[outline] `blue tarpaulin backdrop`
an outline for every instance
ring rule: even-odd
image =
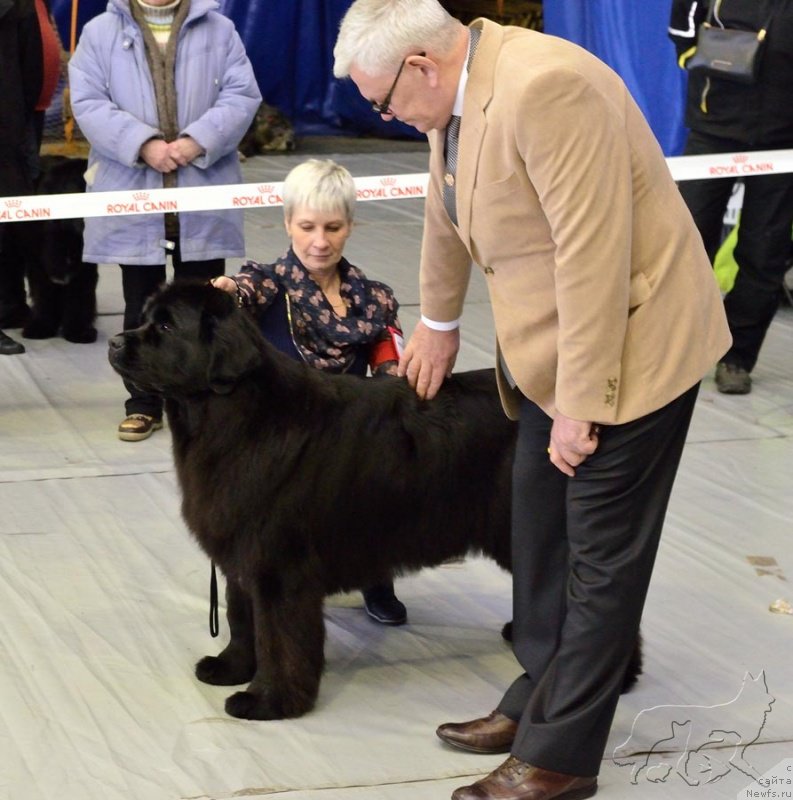
[[[221,0],[221,10],[234,20],[248,51],[264,98],[287,114],[300,135],[339,133],[391,136],[417,136],[414,130],[397,122],[384,123],[361,97],[349,81],[336,81],[332,74],[332,50],[339,23],[351,0]],[[670,0],[544,0],[545,32],[577,42],[612,66],[622,76],[647,117],[667,156],[680,153],[684,132],[682,124],[684,76],[675,63],[674,48],[666,37]],[[72,0],[52,0],[52,7],[64,41],[68,43]],[[106,0],[79,0],[78,27],[106,8]]]

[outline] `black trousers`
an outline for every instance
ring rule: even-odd
[[[743,203],[734,255],[739,268],[734,287],[725,297],[724,306],[734,342],[731,348],[722,360],[751,371],[755,365],[768,328],[777,310],[791,253],[791,231],[793,227],[793,174],[757,175],[745,178]],[[684,181],[679,184],[680,190],[702,236],[708,254],[713,262],[721,241],[724,213],[733,189],[734,178]],[[685,149],[686,156],[759,149],[736,141],[708,136],[691,131]]]
[[[129,330],[138,327],[142,321],[142,312],[146,300],[166,279],[166,266],[162,265],[121,265],[123,294],[125,303],[123,330]],[[203,261],[182,262],[178,243],[172,254],[174,280],[193,279],[207,280],[225,273],[225,259],[215,259]],[[126,415],[137,413],[145,414],[160,420],[163,412],[163,402],[160,396],[143,392],[125,380],[124,384],[130,396],[125,403]]]
[[[498,710],[520,723],[511,753],[536,766],[572,775],[592,776],[598,773],[628,662],[634,647],[668,503],[698,391],[698,384],[670,404],[634,422],[602,427],[598,450],[577,468],[575,478],[569,478],[552,465],[547,454],[552,420],[530,400],[522,399],[517,449],[513,471],[513,649],[524,673],[508,688]]]
[[[0,252],[0,322],[7,327],[21,327],[29,316],[29,312],[25,282],[28,254],[37,249],[36,227],[23,222],[3,224],[6,231]],[[31,182],[27,193],[32,193],[34,185],[40,173],[39,154],[42,140],[45,112],[36,110],[28,125],[25,153],[26,160],[25,169],[28,177]]]

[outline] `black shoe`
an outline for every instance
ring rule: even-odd
[[[366,614],[374,620],[382,624],[396,626],[405,624],[407,620],[406,606],[394,595],[393,584],[371,587],[362,591]]]
[[[25,346],[5,334],[4,332],[0,331],[0,355],[7,355],[20,354],[25,352]]]
[[[716,367],[715,380],[717,388],[720,393],[731,394],[747,394],[751,392],[752,381],[749,372],[740,366],[735,364],[724,362],[719,362]]]

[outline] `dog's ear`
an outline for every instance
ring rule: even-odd
[[[234,298],[222,290],[213,289],[209,294],[204,307],[204,313],[202,322],[203,338],[210,350],[208,370],[208,386],[214,392],[220,394],[230,393],[241,378],[259,365],[262,360],[261,335],[254,323],[246,312],[237,308]]]
[[[224,318],[233,313],[236,307],[236,301],[234,297],[227,292],[211,286],[203,285],[206,290],[206,294],[204,302],[204,314],[210,317],[220,318]]]

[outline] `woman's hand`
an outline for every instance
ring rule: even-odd
[[[225,276],[218,276],[210,281],[213,286],[226,292],[234,295],[237,291],[237,284],[232,278]]]
[[[140,149],[140,158],[148,165],[155,170],[164,174],[174,171],[178,166],[170,151],[170,146],[162,139],[153,138],[145,142]]]
[[[373,373],[374,376],[386,375],[397,376],[398,374],[398,360],[389,360],[380,363],[374,368]]]
[[[186,166],[203,153],[203,149],[195,140],[190,137],[181,137],[172,142],[168,145],[171,158],[180,166]]]

